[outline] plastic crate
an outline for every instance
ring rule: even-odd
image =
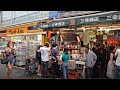
[[[79,73],[76,71],[72,70],[68,70],[68,79],[79,79]]]

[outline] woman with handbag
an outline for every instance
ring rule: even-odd
[[[111,79],[114,79],[115,71],[115,64],[114,60],[115,62],[114,58],[115,60],[114,52],[113,52],[115,48],[113,45],[110,49],[111,51],[110,55],[110,59],[107,66],[107,77]]]
[[[13,46],[14,46],[12,42],[11,41],[7,43],[7,46],[5,50],[7,62],[6,65],[8,69],[7,75],[9,79],[11,79],[12,69],[15,62],[15,50]]]

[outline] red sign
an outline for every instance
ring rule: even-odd
[[[50,38],[51,38],[51,31],[49,29],[47,32],[47,37]]]
[[[70,25],[75,25],[75,19],[71,19],[70,21]]]
[[[106,44],[118,44],[120,42],[117,40],[104,40],[108,43]]]

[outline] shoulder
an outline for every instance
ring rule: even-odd
[[[41,47],[40,50],[45,48],[43,47]]]
[[[64,53],[61,54],[64,55]]]

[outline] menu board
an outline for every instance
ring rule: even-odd
[[[77,41],[77,38],[75,34],[67,34],[63,36],[63,41]]]

